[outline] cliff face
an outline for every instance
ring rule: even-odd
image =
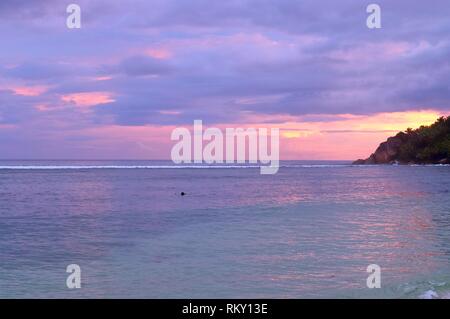
[[[423,126],[418,129],[414,130],[409,129],[405,132],[399,132],[396,136],[388,138],[385,142],[381,143],[374,153],[370,155],[367,159],[359,159],[352,164],[392,164],[396,163],[403,164],[450,164],[450,116],[446,118],[440,118],[432,125],[428,127]]]
[[[403,135],[388,138],[385,142],[381,143],[374,153],[370,155],[370,157],[364,160],[360,159],[354,162],[354,164],[391,164],[396,162],[399,152],[400,148],[405,141]]]

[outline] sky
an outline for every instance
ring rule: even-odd
[[[71,0],[0,0],[0,159],[168,159],[174,142],[169,139],[175,127],[191,127],[194,120],[201,119],[205,127],[281,128],[280,159],[312,159],[349,160],[368,157],[380,143],[400,130],[431,124],[440,116],[450,114],[450,7],[447,0],[375,1],[381,8],[381,29],[369,29],[366,25],[368,1],[351,0],[127,0]],[[68,29],[66,8],[71,2],[81,6],[81,29]]]

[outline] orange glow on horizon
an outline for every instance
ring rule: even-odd
[[[295,121],[293,116],[289,117],[290,121],[278,123],[263,121],[257,123],[250,119],[245,123],[230,123],[214,124],[203,121],[203,130],[212,127],[217,127],[223,131],[227,128],[280,128],[280,160],[355,160],[359,158],[367,158],[377,148],[379,144],[400,131],[434,123],[438,117],[448,114],[434,110],[418,111],[383,113],[370,115],[332,114],[298,116]],[[86,128],[82,130],[67,130],[62,133],[64,137],[89,137],[82,146],[95,151],[90,157],[101,157],[116,158],[119,153],[122,158],[137,159],[170,159],[171,148],[176,143],[169,138],[176,125],[156,125],[123,126],[119,125],[105,125]],[[188,125],[180,125],[192,131],[192,123]],[[263,118],[258,114],[258,119]]]
[[[284,123],[278,126],[288,128],[291,132],[296,128],[300,130],[299,132],[308,132],[308,134],[298,134],[294,139],[292,134],[289,135],[281,134],[282,139],[280,142],[281,158],[286,159],[325,159],[348,160],[368,157],[378,146],[382,142],[401,131],[405,131],[408,128],[417,128],[423,125],[427,126],[433,124],[437,118],[447,114],[438,111],[430,110],[419,111],[382,113],[372,115],[358,116],[353,115],[347,116],[340,116],[331,122],[328,117],[326,121],[302,122],[304,121]]]

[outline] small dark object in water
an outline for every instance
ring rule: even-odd
[[[187,194],[185,192],[181,192],[180,194],[181,196],[185,196]]]

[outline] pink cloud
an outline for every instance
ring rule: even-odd
[[[332,58],[345,60],[354,63],[358,63],[366,61],[373,61],[375,57],[377,60],[381,59],[385,60],[398,58],[410,53],[414,51],[417,47],[417,45],[413,43],[403,42],[394,42],[371,43],[365,44],[361,46],[344,49],[335,50],[330,53],[330,57]]]
[[[107,81],[113,79],[113,77],[111,76],[97,76],[99,77],[94,77],[93,80],[96,81]]]
[[[150,48],[145,51],[145,52],[147,55],[156,59],[166,59],[170,58],[173,54],[170,50],[163,48]]]
[[[41,112],[45,112],[50,110],[53,109],[46,104],[39,104],[34,106],[35,109]]]
[[[11,87],[10,90],[12,90],[16,95],[29,96],[38,96],[44,93],[48,90],[48,87],[44,86],[17,86],[15,87]]]
[[[174,110],[163,110],[159,111],[160,114],[167,115],[179,115],[183,112],[175,110]]]
[[[61,98],[61,100],[67,103],[75,104],[75,106],[82,108],[87,108],[102,104],[110,103],[115,101],[112,96],[112,93],[106,92],[85,92],[81,93],[76,93],[64,95]]]
[[[17,128],[17,126],[12,124],[0,124],[0,129],[12,129]]]

